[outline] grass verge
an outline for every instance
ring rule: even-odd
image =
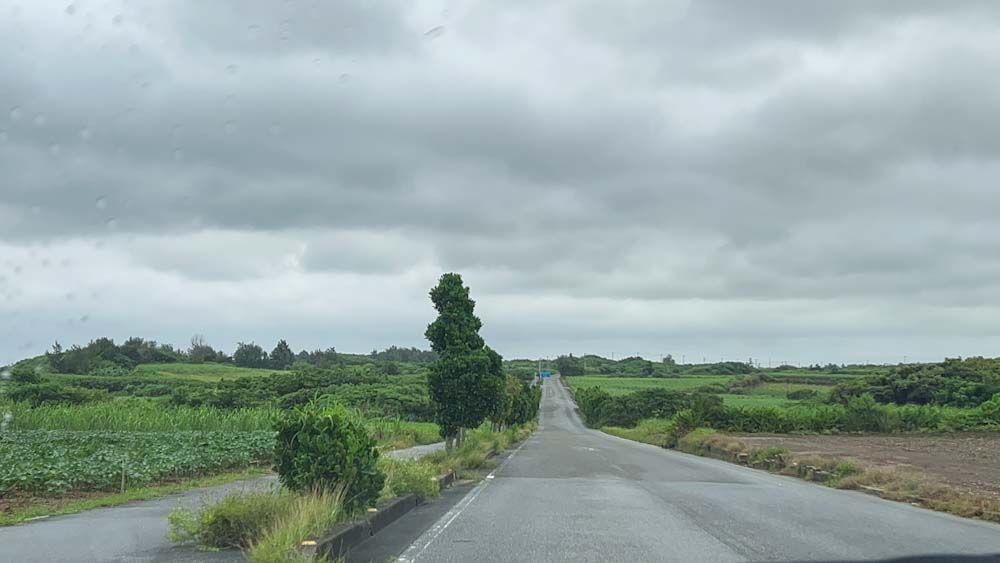
[[[1000,522],[1000,500],[979,496],[937,483],[928,476],[891,467],[882,467],[862,464],[852,459],[822,456],[795,457],[782,447],[753,448],[738,439],[707,428],[697,428],[676,440],[676,449],[692,454],[711,457],[817,482],[834,488],[856,490],[891,500],[901,501],[960,516]],[[612,435],[665,447],[671,430],[656,421],[644,421],[634,429],[608,427],[602,430]]]
[[[34,497],[25,499],[26,506],[15,508],[10,513],[0,514],[0,526],[17,524],[31,519],[48,516],[71,514],[102,507],[111,507],[135,501],[148,500],[197,488],[219,485],[261,476],[267,473],[263,469],[251,468],[243,471],[222,473],[211,476],[183,480],[178,482],[140,487],[130,489],[123,493],[91,493],[96,496],[86,496],[82,498],[56,498]]]

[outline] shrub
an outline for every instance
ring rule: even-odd
[[[787,393],[786,396],[789,400],[808,400],[817,398],[819,394],[816,390],[810,389],[798,389]]]
[[[677,436],[684,436],[702,425],[703,420],[697,411],[690,409],[685,409],[675,414],[672,420],[674,427],[674,431]]]
[[[263,535],[264,531],[272,527],[279,517],[289,512],[296,499],[295,495],[287,491],[255,491],[232,493],[198,511],[182,508],[173,511],[168,517],[171,529],[170,538],[175,542],[196,541],[202,545],[215,548],[246,548]]]
[[[428,463],[417,460],[397,460],[389,458],[379,459],[379,466],[386,476],[386,482],[381,497],[388,498],[412,493],[424,498],[430,498],[438,496],[440,491],[436,479],[436,470],[434,466]]]
[[[23,365],[16,365],[10,370],[11,380],[14,384],[36,384],[41,382],[39,374],[40,370],[37,366],[21,364]]]
[[[993,396],[991,400],[984,403],[979,407],[980,415],[985,422],[997,425],[1000,425],[1000,393],[998,393]]]
[[[850,431],[887,432],[891,430],[892,424],[888,410],[885,406],[878,404],[870,394],[864,394],[849,400],[843,419],[843,429]]]
[[[108,398],[107,393],[95,390],[64,386],[54,383],[39,383],[35,384],[16,385],[8,394],[8,398],[14,402],[25,402],[34,406],[60,404],[79,404]]]
[[[293,409],[276,423],[275,467],[284,486],[297,491],[316,489],[331,490],[339,485],[345,487],[344,509],[352,511],[369,506],[377,499],[386,479],[377,466],[379,456],[375,440],[370,437],[363,421],[358,413],[336,403],[313,402],[306,406]]]
[[[715,434],[715,430],[708,428],[696,428],[682,435],[677,442],[677,448],[685,452],[700,454],[702,450],[702,444],[707,438]]]

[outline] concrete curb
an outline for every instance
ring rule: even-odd
[[[379,503],[366,519],[344,523],[335,527],[325,536],[315,540],[308,540],[301,543],[299,550],[305,557],[333,559],[344,556],[351,548],[368,539],[424,502],[423,498],[411,493]],[[445,474],[434,478],[440,490],[450,487],[456,481],[456,475],[452,470]]]

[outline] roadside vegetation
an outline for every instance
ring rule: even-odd
[[[676,449],[689,453],[719,458],[774,472],[815,481],[834,488],[857,490],[892,500],[902,501],[966,517],[1000,522],[1000,500],[977,491],[948,486],[916,470],[867,464],[855,459],[818,455],[799,456],[791,454],[786,448],[778,446],[750,447],[738,437],[728,436],[707,428],[698,428],[678,438]],[[607,429],[613,434],[651,443],[659,439],[652,434],[637,430]]]
[[[854,489],[964,516],[1000,521],[1000,501],[982,487],[948,487],[929,475],[832,456],[795,457],[781,446],[753,447],[723,432],[742,434],[826,434],[851,433],[888,434],[1000,430],[1000,360],[973,358],[964,360],[952,359],[936,364],[907,365],[869,370],[803,370],[759,371],[685,390],[653,385],[634,386],[632,392],[623,392],[634,378],[607,377],[608,385],[587,385],[594,377],[567,378],[585,422],[610,434],[663,447],[725,459],[822,482],[833,487]]]
[[[915,366],[902,366],[845,381],[833,386],[777,381],[765,372],[736,376],[724,382],[712,381],[685,391],[652,385],[633,386],[631,392],[623,392],[635,379],[608,377],[598,385],[586,385],[596,378],[572,377],[568,380],[586,423],[593,427],[613,426],[632,428],[645,418],[671,419],[683,430],[703,426],[738,432],[892,432],[977,430],[999,428],[1000,360],[972,358]],[[655,377],[640,381],[660,382]]]

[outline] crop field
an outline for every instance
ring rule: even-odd
[[[36,495],[51,497],[90,491],[118,491],[122,486],[123,467],[126,488],[204,476],[256,466],[269,467],[274,439],[272,424],[281,411],[266,408],[224,409],[167,405],[149,400],[125,399],[78,405],[48,405],[32,408],[22,404],[0,404],[0,410],[11,413],[8,429],[0,434],[0,496],[13,497]],[[398,418],[369,419],[367,429],[383,449],[396,449],[440,441],[438,426],[434,423],[405,421]]]
[[[789,393],[813,391],[816,399],[822,400],[827,398],[833,386],[797,383],[768,382],[751,388],[744,389],[741,393],[721,394],[726,404],[743,407],[769,406],[780,407],[795,404],[799,401],[787,398]]]
[[[259,431],[270,431],[274,419],[279,413],[278,409],[261,408],[218,409],[211,407],[170,406],[147,400],[132,400],[124,399],[76,405],[45,405],[31,408],[25,404],[0,405],[0,411],[12,413],[12,418],[9,424],[12,430],[54,430],[144,432],[207,431],[234,432]]]
[[[135,376],[147,376],[159,378],[179,378],[199,381],[214,382],[223,379],[237,379],[247,377],[265,376],[275,372],[275,370],[238,367],[233,365],[212,363],[203,363],[199,364],[179,362],[175,363],[161,363],[139,364],[134,371]]]
[[[612,395],[623,395],[639,390],[657,388],[679,391],[689,391],[709,384],[723,384],[732,381],[735,377],[717,375],[671,378],[634,378],[599,376],[566,377],[567,382],[575,389],[587,387],[600,387]],[[827,397],[832,386],[821,384],[771,382],[744,389],[739,393],[726,393],[720,395],[727,405],[742,407],[787,407],[799,404],[800,400],[794,400],[787,397],[788,393],[798,391],[816,391],[816,399],[823,399]]]
[[[846,380],[872,375],[885,372],[888,368],[874,367],[858,367],[856,368],[841,368],[833,372],[825,370],[821,371],[816,371],[804,368],[788,369],[770,369],[760,370],[772,379],[813,379]]]
[[[798,403],[798,401],[788,399],[783,396],[757,395],[740,394],[722,394],[720,396],[726,405],[738,407],[786,407]]]
[[[702,386],[719,383],[725,383],[731,380],[731,376],[709,376],[666,378],[643,378],[592,376],[577,376],[565,378],[573,389],[577,389],[585,387],[600,387],[612,395],[624,395],[638,390],[656,388],[672,390],[691,390]]]
[[[77,490],[112,491],[121,487],[123,471],[127,487],[175,478],[193,477],[270,461],[274,441],[272,432],[125,432],[103,431],[52,431],[30,430],[0,432],[0,496],[16,493],[57,494]]]

